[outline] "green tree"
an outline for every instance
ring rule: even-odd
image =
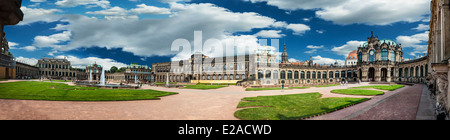
[[[118,72],[124,72],[126,69],[126,67],[121,67],[121,68],[116,71]]]
[[[116,66],[112,66],[110,69],[110,72],[113,73],[117,72],[118,68]]]

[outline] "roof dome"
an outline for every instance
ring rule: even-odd
[[[389,39],[381,39],[383,40],[379,40],[379,45],[380,45],[384,43],[391,44],[392,45],[396,45],[398,44],[394,41]]]
[[[347,58],[345,59],[357,59],[357,51],[355,50],[351,52],[350,52]]]

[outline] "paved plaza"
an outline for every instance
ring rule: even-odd
[[[59,120],[70,120],[74,119],[87,120],[139,120],[143,119],[156,120],[236,120],[233,114],[238,110],[237,106],[243,97],[250,97],[276,95],[295,94],[318,92],[322,94],[322,98],[333,97],[355,97],[370,98],[372,99],[334,112],[308,119],[318,120],[367,119],[415,119],[424,86],[420,84],[409,86],[393,91],[385,91],[385,94],[380,96],[358,96],[329,93],[333,89],[345,89],[350,87],[365,86],[369,83],[364,83],[360,84],[350,84],[347,86],[338,86],[317,88],[313,87],[306,89],[278,90],[254,91],[245,91],[244,87],[234,86],[211,90],[178,89],[149,86],[144,86],[143,89],[149,89],[172,92],[178,92],[179,94],[161,97],[161,100],[120,101],[96,102],[54,101],[20,100],[0,99],[0,120],[18,119]]]

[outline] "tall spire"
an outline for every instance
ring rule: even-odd
[[[283,52],[281,56],[282,58],[282,63],[288,63],[288,55],[286,46],[286,42],[284,40]]]

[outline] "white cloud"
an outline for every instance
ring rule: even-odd
[[[276,28],[285,28],[288,24],[284,21],[278,21],[276,22],[272,25],[272,26]]]
[[[50,29],[52,29],[57,31],[61,31],[68,30],[68,29],[70,25],[57,24],[56,27]]]
[[[357,50],[358,47],[365,42],[367,41],[356,41],[352,40],[354,41],[349,41],[344,45],[337,47],[333,47],[332,51],[339,55],[346,56],[344,57],[348,56],[348,54],[352,51]]]
[[[322,57],[320,55],[312,57],[313,62],[321,65],[325,64],[326,65],[335,64],[333,63],[338,62],[338,66],[339,65],[345,64],[345,61],[344,60],[336,59]]]
[[[37,64],[38,60],[39,59],[32,58],[28,58],[20,56],[19,57],[15,57],[15,60],[26,64],[33,65],[33,66]]]
[[[402,47],[414,47],[419,44],[421,43],[425,43],[429,38],[429,31],[425,31],[424,33],[421,33],[410,36],[399,36],[396,38],[397,42],[402,44]]]
[[[9,48],[12,49],[16,46],[17,46],[20,44],[18,43],[8,41]]]
[[[86,12],[86,14],[103,15],[105,19],[110,20],[137,20],[138,18],[138,16],[136,15],[130,15],[128,10],[122,8],[117,6],[116,6],[109,9],[102,10],[98,11],[90,11]]]
[[[306,51],[303,53],[311,54],[317,52],[317,49],[311,49],[313,50]]]
[[[317,52],[319,48],[320,49],[324,48],[324,46],[323,45],[317,46],[311,45],[309,45],[305,48],[312,49],[308,51],[303,52],[306,53],[311,54]]]
[[[127,15],[127,10],[124,9],[120,7],[116,6],[114,7],[113,7],[109,9],[97,11],[92,12],[90,11],[85,13],[87,14],[102,15],[110,16],[113,15]]]
[[[61,10],[57,9],[52,9],[34,8],[30,8],[23,6],[21,8],[24,14],[24,18],[23,21],[19,22],[18,25],[25,25],[31,23],[40,21],[47,22],[52,22],[60,20],[63,17],[54,13],[57,13],[62,12]]]
[[[192,0],[159,0],[162,2],[167,3],[180,2],[180,1],[183,2],[189,2]]]
[[[313,18],[303,18],[302,20],[306,22],[308,22]]]
[[[153,6],[149,6],[145,4],[144,4],[137,5],[138,8],[131,9],[130,11],[137,14],[147,14],[156,15],[171,14],[170,9],[157,7]]]
[[[253,35],[258,36],[264,38],[280,38],[286,35],[282,34],[280,34],[281,32],[281,30],[261,30],[261,31]]]
[[[317,33],[322,34],[326,31],[324,30],[316,30]]]
[[[252,3],[259,2],[267,2],[268,5],[276,6],[281,9],[288,10],[296,10],[300,9],[305,10],[316,10],[316,16],[325,20],[338,24],[345,25],[357,23],[357,24],[378,25],[386,25],[401,21],[410,22],[415,22],[424,19],[426,15],[430,13],[430,0],[354,0],[243,0],[246,1],[251,1]]]
[[[29,0],[32,2],[46,2],[46,0]]]
[[[312,45],[308,45],[307,48],[312,49],[320,49],[325,47],[323,45],[317,46]]]
[[[190,41],[194,40],[194,30],[201,30],[203,33],[203,42],[211,38],[215,38],[221,40],[232,37],[232,34],[238,32],[248,32],[256,28],[265,28],[272,27],[276,20],[253,12],[236,13],[232,12],[227,9],[206,3],[196,4],[190,4],[170,3],[170,8],[172,12],[169,18],[161,19],[149,19],[129,20],[123,21],[99,19],[80,15],[66,15],[66,20],[69,24],[68,29],[71,33],[70,40],[67,45],[58,47],[58,50],[63,51],[86,47],[92,47],[123,48],[123,51],[134,53],[134,55],[147,57],[152,56],[163,56],[176,54],[179,52],[171,52],[170,47],[173,41],[180,38],[186,39]],[[35,45],[38,46],[46,46],[64,41],[52,41],[50,39],[46,45]],[[255,44],[257,40],[255,36],[250,36],[251,39],[255,38]],[[191,41],[192,48],[193,44]]]
[[[60,43],[62,43],[70,40],[70,38],[72,35],[70,31],[63,31],[65,32],[55,34],[48,36],[36,36],[34,39],[34,43],[32,44],[38,47],[51,47],[56,48],[60,47]]]
[[[87,14],[100,15],[105,16],[105,19],[110,20],[137,20],[139,14],[149,14],[154,15],[171,14],[170,9],[157,7],[153,6],[149,6],[144,4],[140,4],[136,6],[139,8],[136,8],[129,10],[116,6],[113,7],[108,9],[97,11],[89,11],[85,13]]]
[[[246,1],[251,1],[252,3],[261,2],[267,2],[268,5],[276,6],[281,9],[288,10],[297,10],[301,9],[306,10],[312,10],[321,8],[329,6],[336,6],[346,1],[344,0],[299,0],[243,0]]]
[[[419,24],[418,27],[412,29],[415,29],[413,30],[424,31],[429,30],[429,25]]]
[[[61,59],[65,57],[66,57],[66,59],[70,61],[72,67],[79,68],[84,68],[88,65],[94,64],[95,63],[100,65],[104,67],[106,69],[104,70],[108,70],[113,66],[115,66],[119,68],[121,67],[125,67],[128,65],[123,63],[115,61],[115,60],[107,58],[90,57],[84,58],[80,58],[70,55],[66,56],[62,55],[54,57],[56,58],[60,58]]]
[[[430,13],[429,7],[430,1],[428,0],[378,0],[374,1],[360,0],[347,0],[346,2],[336,6],[330,7],[325,7],[320,10],[316,12],[317,17],[330,21],[332,21],[337,24],[346,25],[356,23],[360,24],[375,25],[387,25],[393,23],[402,21],[409,22],[414,22],[419,21],[424,18],[425,15]]]
[[[290,29],[294,31],[294,33],[292,34],[297,35],[301,35],[305,33],[305,32],[310,30],[312,29],[308,26],[304,24],[290,24],[285,27],[288,29]]]
[[[300,61],[294,58],[289,58],[288,61],[292,63],[295,62],[300,62]]]
[[[36,47],[32,46],[28,46],[21,48],[27,51],[32,51],[36,50]]]
[[[11,47],[10,45],[10,49],[19,49],[29,51],[35,51],[37,48],[33,46],[27,46],[18,48],[16,47]]]
[[[415,56],[416,56],[416,54],[422,55],[427,52],[427,47],[428,47],[427,43],[429,38],[429,31],[425,31],[424,33],[415,34],[410,36],[399,36],[396,38],[397,42],[402,44],[402,47],[408,48],[414,48],[413,52],[410,52],[410,55]]]
[[[62,7],[74,7],[82,5],[89,7],[97,7],[99,6],[103,8],[107,8],[110,7],[110,2],[107,0],[58,0],[55,4]]]

